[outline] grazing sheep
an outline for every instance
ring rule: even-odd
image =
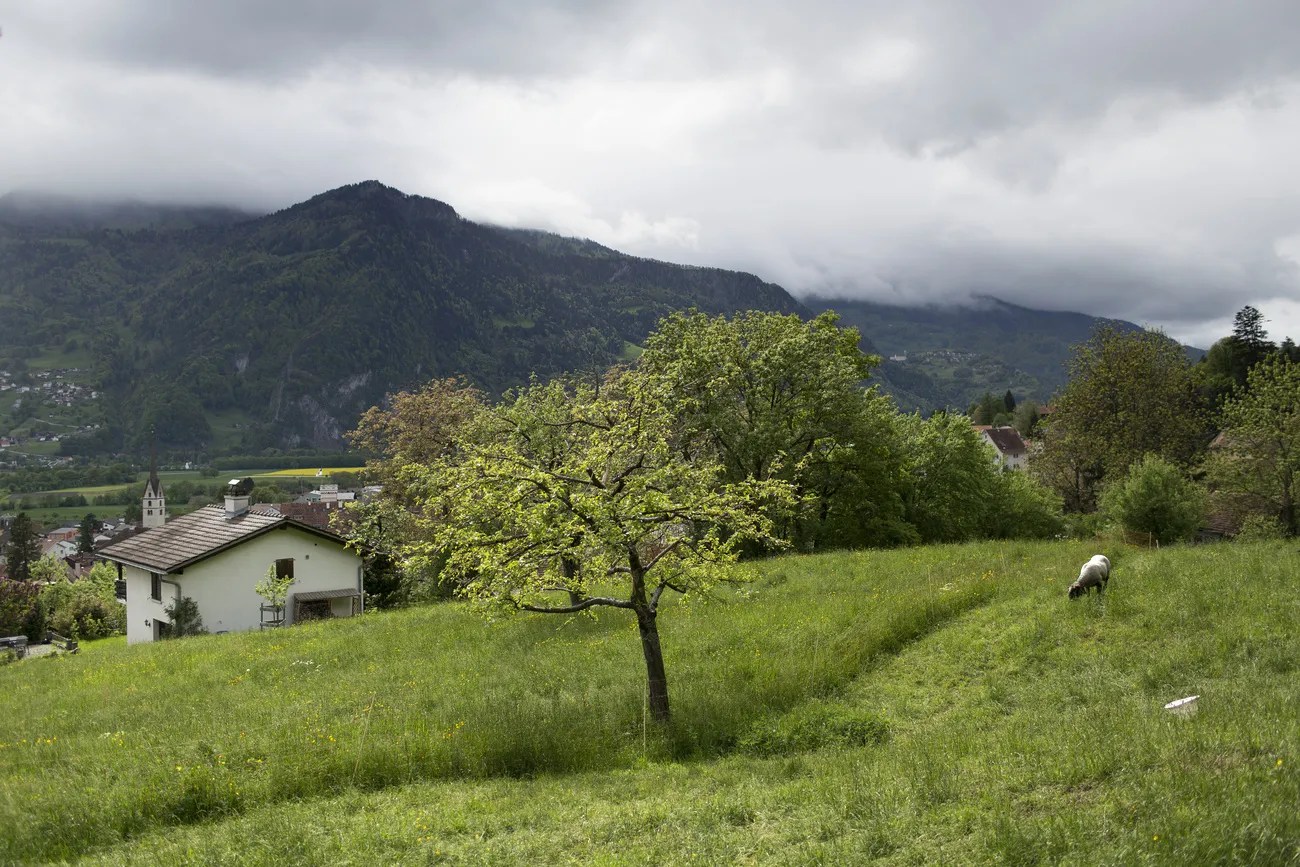
[[[1110,568],[1110,561],[1103,555],[1095,555],[1081,567],[1079,576],[1070,586],[1068,590],[1068,598],[1075,598],[1089,592],[1093,587],[1097,588],[1098,594],[1102,594],[1109,578]]]

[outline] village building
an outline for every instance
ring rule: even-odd
[[[162,528],[166,522],[166,506],[165,497],[157,469],[156,449],[151,443],[151,462],[150,473],[143,496],[141,518],[144,529]]]
[[[170,620],[166,610],[183,598],[193,599],[206,630],[216,633],[250,630],[316,619],[360,614],[363,602],[362,565],[360,555],[346,546],[343,537],[324,526],[290,517],[270,508],[250,507],[252,480],[233,480],[228,487],[224,505],[207,506],[103,548],[98,556],[116,564],[126,589],[128,644],[150,642],[160,638]],[[270,570],[293,578],[284,609],[274,611],[254,589]]]
[[[1016,428],[1007,426],[997,427],[985,425],[975,426],[984,440],[992,446],[995,452],[994,461],[1001,469],[1023,469],[1026,465],[1028,450],[1026,445]]]

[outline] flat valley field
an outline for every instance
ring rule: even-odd
[[[0,667],[0,863],[181,864],[1198,864],[1298,864],[1300,855],[1300,550],[1294,542],[1144,549],[1075,542],[1004,542],[778,558],[753,564],[749,581],[709,599],[679,599],[659,616],[674,718],[666,727],[647,721],[642,653],[631,616],[523,616],[487,621],[459,602],[258,633],[200,637],[130,648],[119,639],[90,643],[78,655],[25,660]],[[1101,551],[1115,564],[1106,597],[1067,600],[1065,590],[1086,558]],[[1194,715],[1174,715],[1164,704],[1199,694]]]

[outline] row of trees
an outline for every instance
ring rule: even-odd
[[[569,614],[603,608],[628,610],[637,623],[647,670],[651,713],[660,721],[669,718],[667,682],[656,622],[666,593],[704,593],[739,574],[731,567],[739,558],[789,548],[797,550],[1048,534],[1060,529],[1060,500],[1023,474],[1001,472],[966,416],[938,414],[929,419],[899,414],[889,400],[862,385],[879,359],[859,352],[857,330],[839,328],[833,313],[803,323],[798,317],[753,312],[728,319],[695,313],[670,316],[648,340],[638,363],[597,376],[535,382],[493,404],[465,383],[443,379],[367,412],[350,438],[377,457],[371,469],[385,486],[385,498],[360,510],[357,532],[410,582],[450,588],[490,611],[528,611]]]

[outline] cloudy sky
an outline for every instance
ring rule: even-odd
[[[1233,312],[1249,302],[1264,311],[1272,336],[1300,338],[1300,4],[1293,0],[920,0],[709,3],[698,0],[368,0],[169,0],[0,0],[0,193],[17,188],[277,209],[341,184],[370,179],[446,201],[468,218],[586,236],[638,255],[749,270],[799,293],[846,294],[902,303],[958,301],[983,292],[1025,305],[1127,318],[1203,346],[1229,331]]]

